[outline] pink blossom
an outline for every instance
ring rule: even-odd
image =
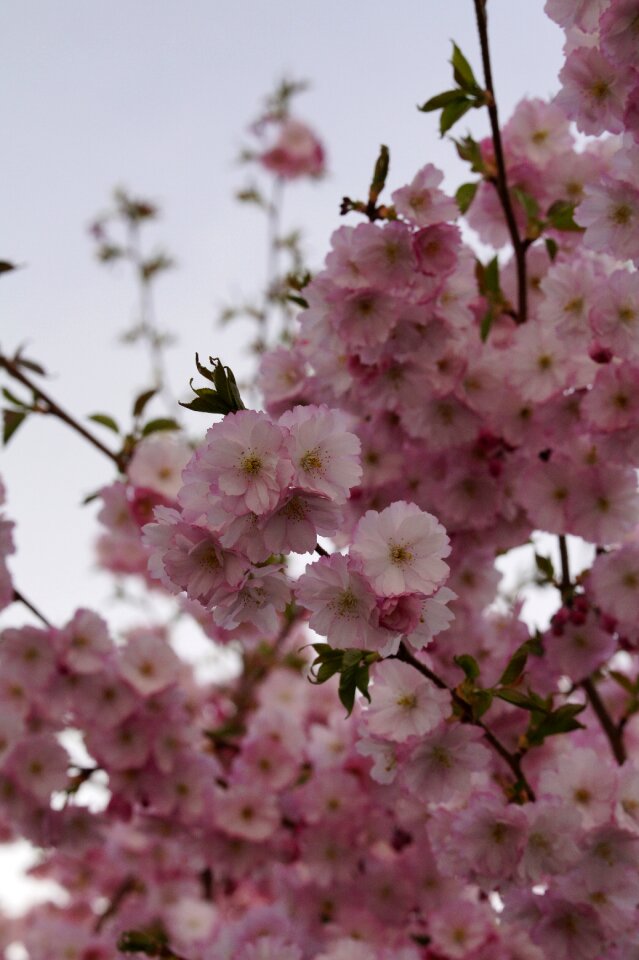
[[[449,540],[442,525],[431,515],[419,509],[416,505],[399,500],[379,513],[367,510],[354,531],[351,555],[360,565],[363,573],[370,581],[377,593],[383,597],[413,592],[428,595],[434,593],[448,575],[449,569],[442,559],[450,553]]]
[[[416,174],[412,183],[393,192],[392,199],[398,213],[414,224],[419,227],[426,227],[443,221],[455,219],[459,212],[455,201],[438,188],[443,179],[443,173],[431,164],[427,164]]]
[[[422,736],[437,727],[449,713],[451,705],[449,693],[436,687],[407,663],[387,660],[375,667],[372,701],[365,714],[366,728],[372,735],[402,742],[413,736]]]
[[[192,449],[184,438],[162,433],[143,438],[137,444],[127,470],[129,478],[135,486],[150,488],[170,498],[175,498],[181,485],[181,474],[192,454]]]
[[[637,6],[635,0],[614,0],[602,14],[599,25],[601,48],[611,61],[620,67],[631,67],[635,65],[637,45],[639,40],[638,15]]]
[[[593,750],[587,748],[575,749],[562,757],[559,765],[554,767],[549,766],[541,774],[539,789],[541,794],[548,794],[570,804],[580,814],[584,827],[591,827],[607,820],[611,813],[615,786],[614,780],[607,776],[602,775],[601,761]]]
[[[595,600],[601,609],[626,625],[631,626],[636,620],[639,607],[639,543],[630,542],[611,552],[597,556],[591,571],[589,583]]]
[[[616,270],[608,277],[605,284],[595,289],[594,299],[590,313],[590,320],[593,330],[603,344],[610,347],[616,355],[622,359],[633,360],[639,359],[639,273],[625,270]]]
[[[48,804],[50,796],[53,791],[64,789],[68,785],[67,769],[69,758],[66,751],[51,734],[43,733],[22,739],[14,748],[5,762],[5,771],[15,778],[21,787],[40,801]]]
[[[208,429],[204,445],[199,449],[197,459],[188,467],[184,477],[185,483],[201,482],[208,483],[211,493],[217,493],[226,498],[230,513],[252,512],[261,515],[274,508],[291,477],[292,467],[285,454],[286,431],[272,422],[266,414],[247,409],[230,414]]]
[[[563,85],[554,102],[564,110],[569,118],[575,120],[578,128],[583,134],[599,134],[607,130],[614,133],[621,132],[625,93],[623,79],[613,63],[606,59],[597,49],[581,47],[571,52],[558,76]]]
[[[214,620],[220,626],[228,630],[246,623],[253,624],[257,629],[269,634],[277,630],[279,622],[278,613],[282,612],[290,601],[291,593],[290,585],[282,570],[274,566],[260,568],[252,568],[241,583],[235,586],[227,585],[220,590],[215,599]]]
[[[600,181],[593,183],[586,188],[585,197],[575,211],[575,221],[586,230],[583,244],[591,250],[611,254],[620,260],[639,260],[639,189],[627,182],[603,176]]]
[[[137,629],[129,632],[126,645],[121,651],[119,661],[120,672],[142,696],[149,696],[157,693],[176,681],[179,669],[180,661],[169,645],[162,630]]]
[[[310,128],[304,123],[289,116],[278,124],[276,139],[270,147],[259,155],[258,159],[268,171],[286,180],[290,180],[305,176],[316,178],[325,172],[325,156],[324,147]]]
[[[627,363],[621,364],[608,364],[598,371],[591,390],[585,399],[582,408],[586,419],[596,428],[607,431],[623,429],[637,422],[639,415],[639,368]]]
[[[382,629],[377,624],[377,614],[376,598],[368,582],[356,569],[348,558],[337,553],[329,557],[323,557],[314,563],[307,565],[305,572],[297,582],[296,595],[299,603],[311,612],[309,624],[317,633],[328,638],[330,644],[339,648],[350,647],[369,650],[378,650],[382,656],[386,656],[397,649],[400,637],[397,633]]]
[[[293,481],[299,488],[328,497],[339,503],[345,503],[351,488],[359,482],[362,472],[359,457],[361,444],[357,436],[348,430],[345,416],[339,411],[330,410],[323,406],[297,406],[280,418],[280,425],[289,431],[287,451],[293,465]]]
[[[231,835],[259,842],[270,838],[278,827],[280,817],[277,803],[274,795],[266,794],[259,786],[242,784],[234,786],[218,793],[214,817],[218,828]]]
[[[514,112],[502,131],[507,150],[512,151],[521,159],[529,159],[543,167],[553,156],[572,148],[572,138],[567,119],[559,108],[538,98],[521,100],[515,108]]]
[[[471,900],[454,899],[440,907],[432,916],[429,923],[429,933],[436,950],[455,960],[462,960],[475,952],[487,939],[491,931],[491,925],[488,912]]]
[[[458,598],[455,593],[447,587],[441,587],[433,596],[423,601],[417,626],[405,638],[407,643],[416,650],[426,647],[434,637],[448,629],[455,617],[454,613],[449,609],[448,604]]]
[[[477,742],[482,734],[477,728],[443,725],[429,735],[412,752],[402,771],[402,776],[407,788],[424,802],[445,803],[453,796],[461,799],[470,793],[472,773],[486,769],[490,759],[488,749]]]
[[[103,619],[90,610],[80,609],[74,615],[71,621],[58,634],[56,640],[58,648],[67,664],[76,672],[82,674],[89,674],[98,671],[104,667],[106,658],[114,648],[113,642],[110,638],[107,625]]]
[[[158,508],[156,512],[157,523],[147,525],[144,530],[145,540],[152,549],[149,565],[151,573],[175,591],[185,590],[190,599],[198,600],[206,606],[213,604],[218,591],[240,584],[245,576],[248,565],[238,553],[223,548],[219,540],[205,528],[185,523],[178,512],[169,508]]]

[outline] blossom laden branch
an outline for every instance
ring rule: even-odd
[[[493,81],[487,25],[486,0],[474,0],[475,10],[480,43],[485,82],[484,96],[489,115],[495,155],[496,171],[494,182],[502,207],[513,249],[516,265],[518,299],[517,322],[521,324],[527,321],[527,304],[526,243],[520,236],[510,195]]]

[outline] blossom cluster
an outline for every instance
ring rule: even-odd
[[[639,282],[639,209],[636,42],[637,0],[547,0],[547,11],[567,32],[566,61],[555,100],[524,99],[496,138],[457,142],[476,179],[453,198],[442,190],[442,173],[427,163],[380,208],[375,183],[368,203],[351,204],[367,221],[336,229],[323,269],[305,285],[295,334],[262,358],[259,377],[266,411],[237,409],[215,422],[195,449],[179,433],[140,438],[116,482],[101,491],[99,558],[104,568],[164,592],[215,642],[229,644],[242,657],[242,673],[227,682],[206,683],[176,654],[168,627],[145,624],[113,635],[102,618],[83,608],[65,625],[5,629],[0,645],[0,829],[6,839],[23,836],[46,851],[34,872],[70,892],[67,905],[36,907],[2,933],[25,944],[30,959],[110,960],[118,950],[178,960],[631,960],[639,959]],[[557,536],[561,568],[537,554],[536,581],[557,595],[553,614],[535,630],[523,616],[522,600],[500,598],[497,558],[540,532]],[[323,155],[308,130],[280,117],[278,142],[260,160],[278,179],[317,174]],[[13,552],[11,521],[0,519],[0,609],[17,597],[4,559]],[[461,210],[483,243],[506,250],[488,265],[478,260],[457,223]],[[444,93],[443,108],[474,89],[472,72],[455,47],[457,91]],[[570,568],[577,537],[590,544],[590,558],[578,575]],[[99,804],[86,799],[95,781],[102,791]],[[592,138],[579,145],[571,123]]]

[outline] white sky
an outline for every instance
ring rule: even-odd
[[[381,141],[391,146],[391,188],[404,184],[428,160],[446,169],[450,188],[467,178],[451,144],[438,140],[436,116],[418,113],[415,105],[451,85],[450,38],[454,38],[481,76],[472,0],[404,0],[391,6],[381,0],[325,0],[322,4],[278,0],[5,0],[0,38],[0,110],[4,133],[0,162],[0,257],[27,265],[20,272],[0,277],[0,346],[8,353],[23,341],[54,375],[45,388],[78,416],[104,410],[124,419],[134,393],[148,385],[147,362],[140,349],[117,346],[117,334],[135,318],[135,290],[125,269],[108,270],[95,263],[85,226],[107,204],[116,184],[160,202],[164,218],[151,233],[175,254],[180,267],[158,282],[159,323],[176,331],[180,344],[169,353],[173,390],[186,397],[195,353],[219,355],[237,369],[245,363],[248,326],[220,331],[213,325],[220,305],[258,291],[264,276],[265,230],[259,212],[235,204],[232,192],[244,183],[245,173],[234,165],[246,123],[255,116],[262,98],[282,75],[309,78],[313,88],[298,100],[297,112],[321,133],[327,145],[331,175],[319,185],[294,185],[286,196],[285,223],[305,226],[310,263],[320,265],[332,230],[341,224],[337,209],[342,195],[363,195]],[[109,463],[53,419],[31,418],[0,457],[9,496],[8,510],[18,523],[19,553],[12,561],[17,586],[56,621],[69,616],[78,605],[100,605],[109,590],[107,580],[91,570],[95,507],[78,508],[82,496],[113,478]],[[522,95],[550,95],[556,90],[563,35],[543,14],[543,0],[489,0],[489,13],[496,88],[503,120]],[[475,112],[457,128],[486,133],[486,117]],[[203,415],[186,414],[195,436],[207,426]],[[25,613],[13,605],[2,622],[23,622]]]

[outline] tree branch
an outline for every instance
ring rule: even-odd
[[[623,725],[616,725],[609,714],[592,678],[587,676],[581,683],[590,704],[600,723],[609,743],[616,761],[620,766],[624,764],[627,756],[622,733]]]
[[[396,658],[412,666],[431,681],[440,689],[447,690],[456,706],[461,710],[464,722],[473,724],[481,729],[486,740],[508,765],[525,791],[529,800],[534,801],[535,795],[523,772],[521,765],[522,752],[510,753],[481,720],[474,717],[469,704],[467,703],[436,674],[410,653],[406,646],[402,643],[397,654]]]
[[[19,364],[0,354],[0,368],[4,369],[11,377],[24,385],[43,403],[44,407],[35,411],[45,414],[53,415],[73,429],[114,463],[120,472],[125,472],[126,462],[122,454],[115,453],[106,446],[96,437],[62,408],[21,370]]]
[[[486,103],[489,115],[497,170],[497,174],[493,182],[500,199],[512,245],[516,264],[518,299],[517,323],[521,324],[527,321],[527,297],[526,250],[528,245],[520,236],[514,213],[508,186],[506,168],[500,131],[498,113],[494,90],[487,27],[486,0],[474,0],[474,4],[479,35],[485,82]]]

